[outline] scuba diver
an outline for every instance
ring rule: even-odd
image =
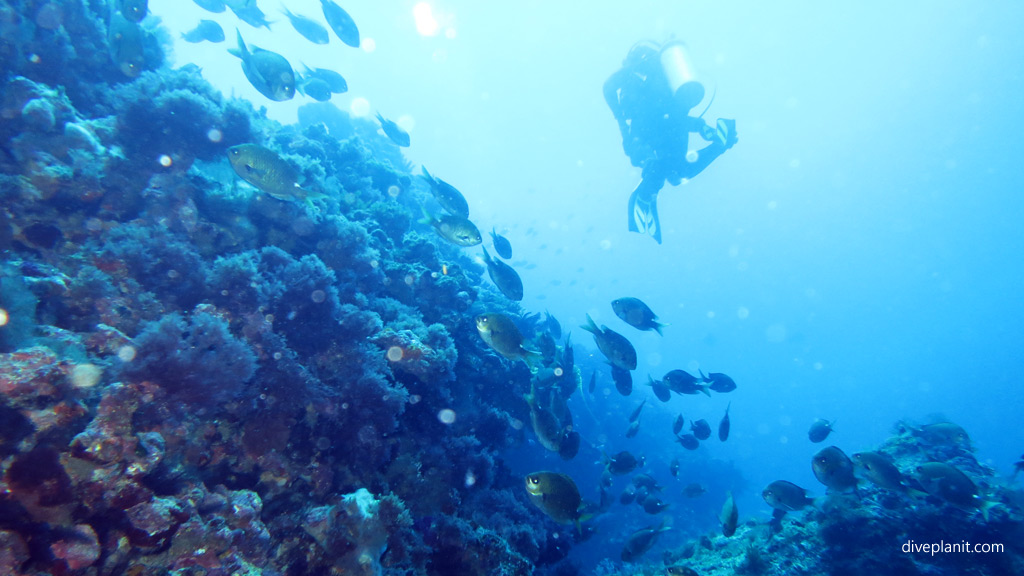
[[[703,113],[695,117],[688,113],[704,99],[705,89],[696,79],[686,46],[680,41],[671,41],[663,47],[644,41],[632,47],[621,69],[612,74],[604,84],[604,97],[617,121],[623,140],[623,149],[633,165],[642,168],[642,179],[630,196],[628,207],[629,231],[648,234],[661,244],[661,228],[656,205],[657,196],[666,181],[675,186],[700,174],[715,159],[737,142],[734,119],[719,119],[713,129],[702,119]],[[689,137],[692,132],[711,144],[699,150],[689,151]]]

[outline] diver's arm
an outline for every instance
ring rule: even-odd
[[[691,179],[698,175],[723,153],[727,150],[726,146],[717,141],[713,141],[710,145],[696,151],[696,159],[692,162],[684,161],[681,165],[681,169],[678,175],[683,178]]]
[[[625,69],[619,69],[610,76],[604,84],[603,91],[605,99],[608,105],[620,126],[620,128],[625,125],[626,121],[619,96],[619,92],[623,87],[630,72]]]
[[[681,163],[680,168],[675,177],[691,179],[700,173],[718,157],[727,150],[734,146],[737,141],[735,126],[735,120],[729,119],[718,119],[718,128],[708,130],[712,136],[710,144],[702,149],[695,151],[696,157],[694,161]]]
[[[707,123],[702,117],[689,117],[688,126],[688,132],[697,134],[704,140],[709,142],[713,140],[715,136],[714,128]]]

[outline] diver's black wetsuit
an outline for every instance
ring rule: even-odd
[[[656,206],[657,195],[666,181],[674,185],[694,177],[736,142],[735,121],[719,120],[717,131],[709,126],[702,118],[689,116],[689,111],[674,98],[660,62],[660,48],[650,43],[640,43],[633,47],[622,68],[611,75],[604,85],[604,96],[618,123],[623,140],[623,148],[633,165],[643,168],[642,180],[630,196],[628,208],[629,230],[651,235],[657,242],[661,243],[661,229]],[[711,144],[697,151],[693,162],[687,161],[690,133],[697,133]]]
[[[623,148],[634,166],[641,167],[655,155],[657,135],[671,100],[671,91],[660,69],[657,47],[645,42],[634,46],[621,69],[612,74],[604,83],[604,97],[617,121],[623,140]]]

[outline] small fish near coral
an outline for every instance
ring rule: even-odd
[[[409,147],[411,142],[410,135],[395,122],[385,118],[379,112],[375,115],[379,122],[384,133],[391,141],[400,147]]]
[[[256,144],[241,144],[228,149],[227,153],[230,164],[238,176],[270,196],[282,200],[295,200],[311,203],[312,200],[327,197],[322,193],[301,188],[297,182],[298,171],[274,151]]]
[[[342,42],[351,47],[360,47],[360,34],[357,25],[350,15],[339,5],[332,0],[321,0],[323,12],[328,24]]]
[[[273,101],[285,101],[294,98],[296,81],[294,72],[288,61],[281,54],[253,46],[251,52],[247,47],[240,32],[237,32],[237,49],[228,51],[232,54],[240,58],[242,62],[243,73],[253,87],[261,94]]]
[[[225,35],[220,25],[214,21],[205,19],[200,21],[195,28],[181,35],[183,40],[190,43],[198,43],[206,41],[213,43],[218,43],[225,40]]]
[[[558,523],[579,525],[582,500],[576,484],[570,476],[564,474],[546,471],[541,471],[527,475],[525,479],[525,486],[530,502]]]

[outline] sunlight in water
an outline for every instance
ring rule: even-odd
[[[413,14],[415,21],[417,31],[424,36],[434,36],[438,34],[440,27],[432,12],[432,8],[428,2],[420,2],[415,5],[413,9]]]
[[[367,99],[362,97],[357,97],[352,100],[350,107],[351,113],[355,116],[360,117],[368,115],[370,110],[370,105]]]
[[[414,130],[416,123],[414,118],[410,115],[403,115],[399,117],[394,121],[406,132],[410,132]]]

